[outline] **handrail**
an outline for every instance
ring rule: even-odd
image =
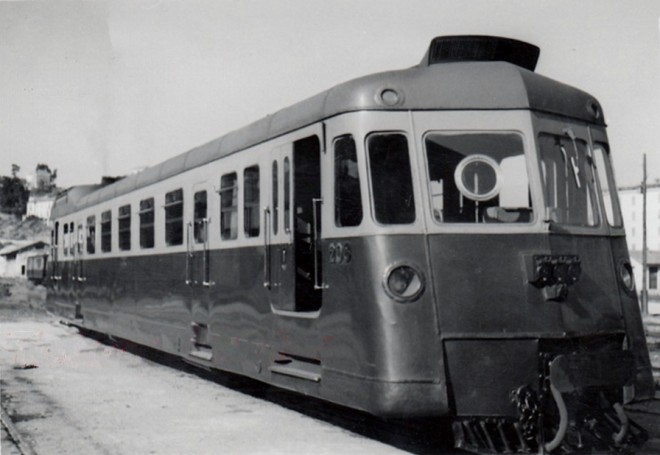
[[[192,223],[188,222],[186,225],[186,256],[185,279],[185,285],[192,285],[191,269],[191,265],[190,263],[192,254],[191,245],[191,231]]]
[[[263,271],[264,275],[264,279],[263,286],[267,289],[271,290],[271,268],[270,233],[270,209],[267,205],[264,208],[264,269]]]
[[[312,241],[314,260],[314,290],[321,290],[326,289],[329,287],[323,283],[322,278],[319,278],[319,266],[318,262],[320,249],[319,246],[319,231],[317,211],[319,205],[323,203],[323,198],[313,198],[312,201],[313,223],[313,243]]]
[[[210,256],[209,237],[208,226],[210,222],[210,218],[204,218],[202,221],[202,226],[204,238],[203,247],[203,271],[204,275],[202,278],[202,286],[207,287],[214,286],[215,282],[211,281],[210,276]]]

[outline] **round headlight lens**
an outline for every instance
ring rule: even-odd
[[[386,274],[384,286],[387,293],[393,298],[398,301],[405,302],[412,301],[419,297],[423,291],[424,287],[424,280],[422,274],[413,267],[406,265],[400,265],[394,267]]]
[[[634,292],[635,288],[634,276],[633,275],[632,267],[629,262],[625,262],[620,265],[620,275],[621,281],[627,291]]]

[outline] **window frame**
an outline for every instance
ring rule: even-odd
[[[165,211],[164,236],[166,246],[179,246],[183,244],[185,235],[184,230],[184,209],[185,209],[183,188],[179,188],[169,191],[165,195],[165,203],[163,207]],[[173,199],[168,201],[169,197]]]
[[[272,173],[272,187],[271,191],[272,207],[272,234],[277,236],[279,225],[278,226],[279,218],[279,167],[278,160],[276,159],[272,161],[271,171]]]
[[[208,191],[204,188],[203,190],[195,191],[193,195],[193,238],[196,244],[201,244],[206,243],[208,239],[207,225],[208,219]],[[201,212],[199,209],[203,206],[203,216],[199,216]],[[198,195],[203,195],[203,202],[201,198],[198,199]]]
[[[131,251],[131,222],[132,218],[130,203],[122,206],[118,207],[117,213],[118,233],[118,247],[119,251]]]
[[[70,239],[68,230],[69,228],[69,224],[68,222],[64,222],[63,224],[62,222],[63,230],[62,236],[63,240],[63,256],[68,256],[69,254],[69,245]]]
[[[255,238],[260,236],[261,230],[261,215],[260,211],[261,193],[261,187],[260,183],[261,177],[260,166],[255,164],[244,168],[243,173],[243,232],[246,238]],[[254,175],[248,175],[255,171]]]
[[[421,138],[421,147],[420,156],[423,161],[424,167],[425,191],[427,192],[428,204],[425,215],[432,221],[434,225],[446,229],[454,227],[462,229],[491,231],[495,229],[499,230],[526,229],[537,223],[539,216],[535,201],[535,184],[532,169],[532,153],[524,133],[518,130],[502,129],[477,129],[473,130],[453,129],[429,129],[424,132]],[[508,222],[504,221],[492,222],[477,222],[443,221],[437,219],[433,212],[434,208],[433,193],[431,186],[432,181],[430,171],[427,143],[428,137],[434,135],[454,136],[503,135],[518,137],[522,153],[512,156],[518,156],[524,158],[524,167],[526,175],[529,208],[530,212],[529,217],[526,221],[518,221]],[[461,161],[470,156],[477,156],[479,153],[465,156]],[[495,161],[490,155],[484,154],[488,158]],[[459,162],[454,171],[459,167]]]
[[[101,253],[108,253],[112,252],[112,210],[107,210],[102,212],[100,216],[101,238]]]
[[[88,255],[92,255],[96,254],[96,215],[91,215],[86,218],[86,252]]]
[[[149,197],[140,200],[139,205],[139,244],[141,249],[149,249],[154,248],[155,244],[155,197]]]
[[[379,226],[391,228],[400,227],[408,227],[416,225],[421,217],[417,212],[419,205],[417,199],[414,173],[415,166],[412,154],[414,147],[411,147],[411,140],[408,132],[401,130],[384,130],[382,131],[370,131],[364,138],[364,142],[366,161],[368,180],[368,189],[370,200],[370,210],[372,219],[375,224]],[[399,135],[406,139],[406,151],[408,159],[410,174],[410,184],[413,207],[414,217],[411,221],[396,223],[388,223],[380,221],[376,215],[376,203],[373,185],[374,181],[372,173],[372,162],[369,144],[370,139],[375,136],[384,136],[387,135]]]
[[[222,240],[233,240],[237,239],[239,230],[238,214],[239,196],[238,172],[233,171],[221,175],[220,182],[220,188],[218,192],[220,196],[220,232]],[[226,185],[222,182],[227,178],[234,177],[231,181],[231,185]],[[225,226],[226,223],[225,212],[230,214],[228,227]],[[226,200],[227,194],[229,194],[230,205],[223,205]],[[234,230],[232,230],[232,220],[236,219],[236,225]]]
[[[357,150],[357,142],[352,134],[342,134],[334,138],[332,143],[333,173],[334,181],[333,190],[334,212],[333,216],[334,222],[334,226],[341,229],[358,227],[364,222],[364,202],[362,196],[362,183],[359,166],[360,166]],[[355,193],[359,203],[359,219],[356,223],[350,224],[346,224],[340,223],[338,218],[340,217],[338,210],[338,196],[341,192],[339,186],[341,182],[338,177],[337,167],[338,163],[337,156],[337,146],[343,139],[350,139],[353,146],[353,153],[357,170],[357,184],[357,190]],[[414,184],[413,186],[413,196],[414,194]],[[411,164],[411,172],[412,170],[412,162]]]

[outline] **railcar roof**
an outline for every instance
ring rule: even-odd
[[[408,69],[378,73],[346,82],[177,156],[79,198],[69,197],[56,201],[51,218],[56,218],[150,185],[162,180],[303,127],[343,113],[368,110],[372,111],[451,110],[498,110],[525,109],[560,115],[591,123],[603,124],[602,113],[597,119],[586,106],[595,106],[602,112],[598,102],[589,94],[510,63],[500,61],[486,62],[471,61],[426,65],[422,64]],[[395,89],[400,95],[400,100],[395,106],[385,105],[379,96],[386,89]]]

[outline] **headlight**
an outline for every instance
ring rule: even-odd
[[[424,278],[421,272],[411,265],[398,264],[390,267],[385,273],[383,285],[387,294],[395,300],[402,302],[411,302],[418,298],[424,291]]]
[[[625,290],[630,293],[634,293],[635,289],[635,285],[632,267],[629,262],[625,261],[620,264],[619,269],[620,278]]]

